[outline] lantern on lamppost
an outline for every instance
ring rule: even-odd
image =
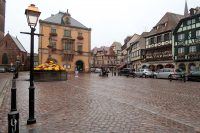
[[[30,79],[29,96],[29,117],[27,121],[27,125],[36,123],[36,120],[34,114],[34,109],[35,93],[35,89],[33,80],[34,76],[33,78],[34,62],[34,35],[39,35],[34,33],[35,32],[35,28],[37,24],[38,20],[39,17],[41,12],[37,9],[39,8],[37,7],[33,4],[32,4],[25,10],[25,14],[27,18],[28,25],[29,25],[31,29],[31,33],[29,33],[31,36],[31,40],[30,57]]]

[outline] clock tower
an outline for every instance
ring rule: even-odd
[[[6,1],[4,0],[0,0],[0,41],[4,36],[5,22],[5,5]]]

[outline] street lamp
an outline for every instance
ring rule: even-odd
[[[35,91],[34,93],[35,89],[33,79],[34,78],[33,75],[34,59],[34,35],[37,35],[33,32],[35,32],[35,28],[37,24],[38,20],[39,17],[41,12],[39,12],[38,8],[33,4],[32,4],[25,10],[25,14],[27,18],[28,25],[29,25],[31,29],[31,34],[30,32],[31,37],[31,41],[30,56],[30,79],[29,96],[29,117],[27,121],[27,125],[36,123],[36,120],[34,116],[34,105],[35,95]]]

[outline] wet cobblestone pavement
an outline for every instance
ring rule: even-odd
[[[26,123],[28,116],[28,94],[29,82],[27,81],[28,77],[28,73],[20,73],[19,78],[17,81],[17,90],[18,110],[20,114],[20,132],[29,132],[33,131],[43,133],[148,133],[194,133],[200,129],[200,83],[196,82],[168,81],[168,80],[144,78],[130,78],[119,76],[99,77],[98,74],[80,74],[78,78],[75,78],[74,75],[70,75],[68,81],[50,82],[35,82],[36,99],[35,100],[35,114],[37,123],[27,127]],[[0,132],[7,132],[7,113],[9,112],[10,104],[10,92],[8,89],[7,94],[0,109]]]

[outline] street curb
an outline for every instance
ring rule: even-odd
[[[11,82],[10,83],[11,79],[7,79],[7,80],[4,86],[3,87],[3,88],[0,93],[0,108],[2,104],[6,93],[8,89]]]

